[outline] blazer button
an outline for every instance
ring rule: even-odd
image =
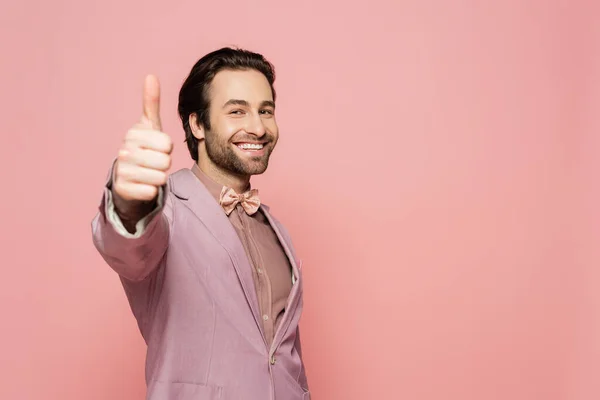
[[[270,360],[270,364],[273,365],[276,363],[276,358],[274,354],[272,356],[271,354]]]

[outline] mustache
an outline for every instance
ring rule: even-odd
[[[231,140],[232,143],[238,143],[242,142],[255,143],[259,142],[260,143],[270,143],[274,141],[274,135],[268,133],[263,134],[259,139],[257,136],[251,135],[247,135],[243,134],[238,136],[234,136]]]

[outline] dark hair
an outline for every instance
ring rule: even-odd
[[[184,129],[187,144],[191,157],[198,162],[198,139],[193,136],[189,121],[189,116],[195,113],[199,124],[206,130],[210,129],[209,109],[210,105],[209,92],[210,84],[218,72],[225,69],[234,70],[242,70],[253,69],[264,74],[269,83],[275,101],[275,91],[273,86],[275,79],[275,73],[273,65],[260,54],[245,50],[226,47],[207,54],[197,61],[181,88],[179,94],[178,112]]]

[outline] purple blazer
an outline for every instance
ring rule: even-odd
[[[266,347],[251,268],[242,244],[222,209],[190,169],[182,169],[171,175],[165,190],[165,205],[150,221],[140,238],[127,238],[119,234],[107,219],[107,209],[110,180],[105,191],[100,210],[92,222],[94,244],[104,259],[119,275],[134,315],[147,346],[146,368],[147,400],[305,400],[310,399],[302,357],[298,324],[302,309],[302,280],[301,267],[286,229],[269,213],[267,206],[261,206],[289,258],[295,281],[271,349]]]

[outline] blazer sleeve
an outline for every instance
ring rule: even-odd
[[[91,223],[93,242],[96,248],[108,265],[123,278],[130,281],[141,281],[153,272],[159,265],[167,250],[172,222],[172,202],[170,198],[167,184],[159,190],[159,196],[156,208],[136,225],[136,232],[132,234],[126,231],[114,209],[111,190],[113,171],[111,167],[99,209]]]

